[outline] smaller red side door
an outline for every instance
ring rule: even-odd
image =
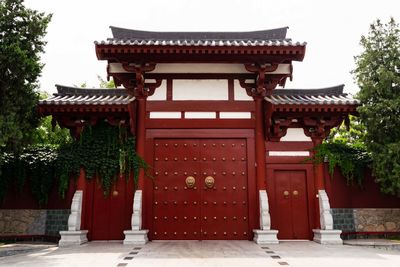
[[[310,239],[309,226],[309,219],[307,200],[306,172],[303,170],[274,170],[274,177],[275,211],[272,219],[273,227],[279,230],[278,235],[279,239]]]
[[[93,189],[92,218],[91,229],[89,229],[90,233],[90,240],[123,240],[124,236],[123,231],[130,229],[130,217],[133,209],[127,205],[131,205],[133,196],[127,195],[127,186],[133,186],[132,181],[131,183],[127,183],[124,178],[120,178],[119,177],[111,191],[109,196],[104,196],[103,190],[100,184],[96,181],[93,182]]]

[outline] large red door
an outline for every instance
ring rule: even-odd
[[[132,212],[133,190],[133,185],[132,181],[127,183],[124,178],[119,178],[116,182],[109,196],[104,196],[103,190],[97,181],[92,181],[90,184],[90,194],[88,197],[92,199],[86,204],[91,205],[91,212],[87,215],[91,216],[88,236],[90,240],[123,240],[124,236],[123,231],[130,229],[130,220]]]
[[[153,226],[150,232],[151,239],[192,239],[196,240],[217,239],[249,239],[247,180],[247,152],[245,139],[154,139],[154,173],[155,177],[153,203]],[[194,186],[186,183],[190,180],[194,181]]]
[[[275,204],[273,217],[272,220],[272,224],[273,228],[278,230],[278,239],[309,239],[310,235],[309,224],[309,220],[307,194],[306,171],[300,170],[274,170],[274,193],[275,199],[274,204]]]

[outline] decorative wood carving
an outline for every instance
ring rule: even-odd
[[[254,83],[246,83],[245,79],[239,79],[239,82],[242,88],[246,89],[246,93],[250,96],[254,98],[255,97],[264,97],[267,95],[271,94],[273,89],[275,89],[278,84],[284,86],[287,77],[292,75],[290,74],[273,74],[271,73],[278,69],[279,63],[273,62],[275,63],[266,63],[260,64],[256,63],[252,64],[244,64],[247,71],[255,73],[257,76]]]
[[[329,134],[330,130],[334,127],[338,126],[343,121],[344,117],[336,115],[333,115],[328,117],[326,116],[309,117],[305,117],[302,119],[303,123],[303,127],[305,135],[311,137],[314,143],[321,143],[323,139],[327,137]]]
[[[115,74],[119,83],[121,83],[127,90],[129,94],[133,95],[138,98],[146,98],[154,94],[155,89],[161,85],[162,81],[161,79],[156,79],[156,82],[152,83],[146,83],[145,81],[144,74],[155,69],[156,63],[144,63],[140,64],[124,62],[123,61],[122,66],[126,71],[134,74],[134,78],[132,75],[121,75]]]
[[[274,141],[279,141],[281,137],[285,136],[288,128],[303,128],[305,135],[312,138],[313,142],[320,143],[325,138],[329,135],[330,130],[334,127],[338,126],[345,118],[344,116],[336,114],[326,114],[326,113],[310,115],[311,114],[300,114],[294,115],[282,115],[272,114],[270,125],[266,130],[266,136],[267,140]]]

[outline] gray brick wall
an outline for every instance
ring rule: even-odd
[[[68,229],[68,218],[70,213],[70,209],[62,209],[58,210],[47,210],[47,217],[46,221],[45,234],[48,235],[57,236],[59,235],[59,231],[66,230]]]
[[[354,216],[354,209],[338,208],[333,208],[332,210],[331,208],[333,220],[333,225],[334,229],[342,230],[344,232],[355,232],[356,230]]]

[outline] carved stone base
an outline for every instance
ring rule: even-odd
[[[329,230],[313,229],[314,235],[314,236],[313,240],[318,243],[320,244],[329,245],[343,245],[343,241],[340,237],[340,234],[343,232],[340,230]]]
[[[60,231],[61,238],[58,244],[60,246],[58,247],[76,246],[80,245],[84,243],[88,242],[87,236],[88,230],[81,230],[77,231]]]
[[[126,230],[125,232],[124,230],[125,238],[123,242],[124,245],[143,245],[147,243],[148,242],[148,238],[147,235],[149,230]]]
[[[254,234],[254,239],[253,239],[255,243],[263,245],[266,244],[279,244],[279,242],[277,238],[278,230],[263,230],[255,229],[253,230]]]

